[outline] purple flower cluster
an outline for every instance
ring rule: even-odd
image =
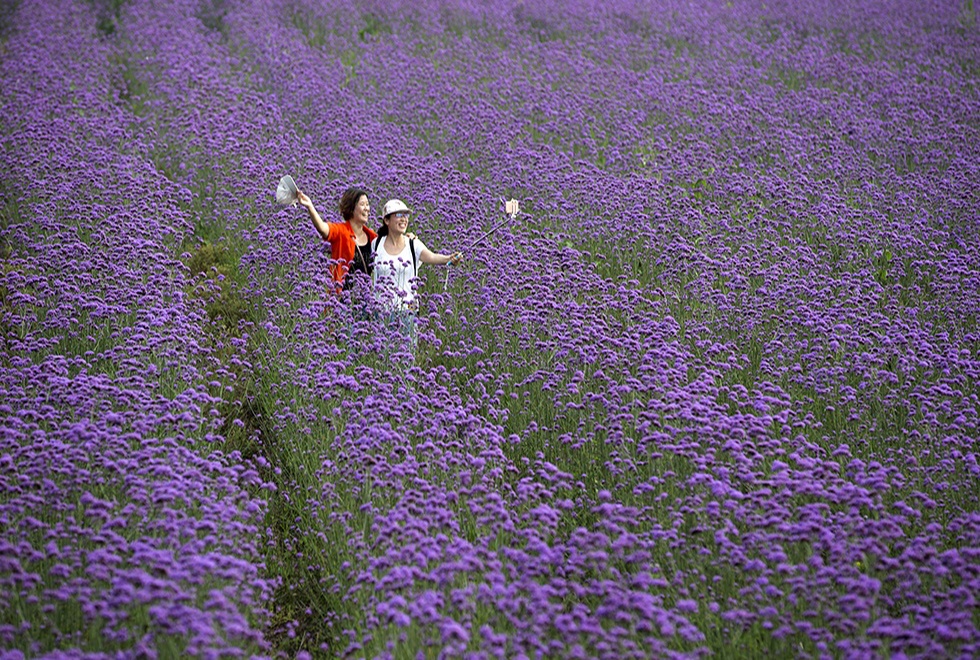
[[[974,657],[980,654],[980,463],[980,241],[979,33],[971,6],[958,3],[720,2],[513,2],[251,0],[106,3],[24,1],[0,23],[4,152],[1,304],[3,445],[0,449],[0,648],[34,654],[60,650],[217,654],[286,652],[378,657],[700,657],[719,652],[754,657]],[[519,198],[524,212],[448,273],[425,266],[418,351],[410,360],[398,338],[329,295],[328,255],[302,212],[273,206],[274,182],[289,172],[327,217],[344,187],[364,185],[376,210],[387,197],[404,198],[415,211],[410,228],[440,252],[462,248],[502,218],[498,198]],[[238,292],[260,322],[221,327],[210,310],[229,272],[191,273],[186,256],[202,240],[237,254]],[[221,446],[237,428],[255,445],[247,456]],[[225,424],[233,400],[240,416]]]
[[[116,47],[99,35],[93,7],[85,3],[24,2],[19,5],[5,28],[3,54],[3,270],[0,276],[0,327],[4,346],[0,376],[0,648],[33,656],[61,650],[141,656],[166,653],[215,656],[267,649],[263,634],[273,582],[265,570],[261,534],[267,503],[255,495],[266,485],[255,469],[209,446],[223,389],[232,385],[213,364],[215,348],[204,329],[205,315],[201,302],[187,295],[194,285],[179,257],[181,243],[195,230],[188,189],[167,178],[153,161],[147,133],[119,99],[123,88]]]

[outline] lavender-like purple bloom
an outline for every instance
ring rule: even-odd
[[[355,7],[320,1],[175,0],[164,3],[25,0],[0,14],[4,172],[0,191],[0,649],[12,655],[237,655],[512,657],[701,657],[730,647],[747,656],[972,657],[980,654],[977,607],[980,260],[975,187],[980,169],[977,19],[969,3],[668,3],[370,1]],[[383,326],[327,292],[329,255],[301,214],[274,205],[275,184],[285,172],[316,199],[334,199],[350,184],[364,186],[375,203],[399,195],[418,211],[412,225],[434,245],[462,247],[502,219],[496,199],[518,197],[525,212],[451,269],[448,289],[422,284],[417,356],[392,351]]]

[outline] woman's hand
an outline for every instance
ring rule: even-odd
[[[461,252],[456,252],[449,255],[442,253],[433,252],[425,248],[420,255],[420,259],[423,263],[433,265],[440,265],[455,264],[462,260],[463,256]]]
[[[297,190],[297,200],[308,212],[317,231],[324,240],[330,240],[330,230],[328,225],[323,222],[312,201],[306,194],[301,191]]]
[[[297,191],[297,199],[300,205],[301,205],[309,211],[311,212],[315,209],[312,201],[306,194],[301,191]]]

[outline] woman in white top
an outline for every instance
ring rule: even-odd
[[[460,251],[449,255],[433,252],[418,238],[409,238],[406,234],[411,210],[401,200],[392,199],[383,206],[383,225],[379,230],[374,246],[374,267],[372,276],[378,301],[391,313],[388,321],[397,321],[400,327],[405,330],[415,344],[414,327],[414,313],[417,308],[415,300],[414,283],[420,263],[440,265],[456,263],[462,259]]]

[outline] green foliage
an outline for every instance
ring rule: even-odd
[[[324,484],[321,480],[319,458],[343,427],[343,420],[336,419],[329,403],[291,385],[291,375],[271,361],[260,368],[261,378],[245,375],[247,384],[228,402],[223,430],[229,448],[241,448],[248,457],[262,456],[275,470],[263,470],[263,477],[276,484],[277,490],[272,494],[267,522],[273,533],[273,544],[268,547],[267,567],[282,582],[274,595],[273,617],[268,635],[277,648],[291,654],[326,644],[336,656],[345,643],[343,619],[359,611],[364,603],[347,595],[362,560],[348,543],[353,531],[367,532],[369,518],[362,508],[368,502],[383,507],[385,499],[367,489],[354,490],[337,481],[329,487],[336,495],[313,513],[309,502],[323,500]],[[274,411],[286,408],[303,411],[306,422],[272,424]],[[296,562],[297,555],[305,558],[303,563]]]
[[[390,25],[377,15],[369,12],[362,17],[364,23],[363,27],[358,30],[358,37],[362,42],[367,41],[369,37],[375,37],[380,35],[391,34],[393,31]]]
[[[101,34],[107,37],[114,36],[121,14],[122,9],[128,0],[88,0],[95,7],[97,20],[96,27]]]
[[[329,25],[325,19],[297,10],[292,13],[290,19],[293,26],[300,30],[308,46],[319,49],[328,45],[333,37],[340,39],[346,38],[337,26]],[[392,27],[381,16],[370,12],[361,16],[361,24],[356,33],[359,42],[366,42],[381,35],[389,35],[393,33]]]
[[[798,91],[805,90],[808,84],[808,76],[805,72],[798,69],[786,66],[774,65],[770,67],[768,82],[774,86],[780,86],[789,91]]]
[[[5,233],[0,236],[0,261],[5,261],[9,259],[13,253],[13,246],[8,235]],[[6,208],[4,211],[0,211],[0,231],[5,231],[8,226],[6,216]]]
[[[135,116],[140,117],[146,115],[146,104],[151,98],[149,85],[140,74],[135,62],[136,55],[130,53],[125,50],[110,55],[110,61],[117,68],[117,73],[113,80],[117,91],[119,101],[125,104]]]
[[[564,30],[554,26],[551,21],[539,16],[534,15],[526,9],[524,5],[520,3],[514,11],[515,22],[534,37],[538,42],[561,41],[567,40],[567,35]]]
[[[11,0],[8,2],[0,3],[0,46],[5,44],[12,22],[12,18],[20,6],[20,0]]]
[[[203,297],[209,318],[223,326],[227,332],[237,335],[241,322],[247,320],[258,321],[261,317],[261,307],[251,303],[244,298],[242,291],[244,278],[238,271],[238,258],[227,245],[203,242],[186,259],[186,265],[198,282],[203,281],[204,285],[197,284],[191,293]]]
[[[232,330],[236,330],[239,326],[241,321],[248,319],[250,314],[250,308],[246,301],[242,298],[237,288],[226,280],[223,280],[218,296],[209,300],[206,306],[207,313],[212,320],[220,322]]]
[[[223,276],[229,276],[237,272],[236,261],[226,245],[215,245],[204,241],[195,251],[191,253],[186,263],[192,275],[208,274],[213,270]]]
[[[976,12],[974,2],[974,0],[963,0],[962,7],[959,18],[960,23],[964,30],[973,28],[976,24]]]
[[[23,200],[12,182],[0,180],[0,242],[9,249],[10,244],[8,231],[12,225],[18,225],[24,221],[21,204]],[[11,252],[0,252],[0,257],[6,259]]]
[[[295,27],[302,33],[308,46],[312,48],[321,48],[327,43],[327,36],[331,31],[319,21],[305,13],[296,10],[291,16],[291,23]]]
[[[211,31],[225,35],[227,29],[224,22],[224,18],[228,11],[227,0],[202,0],[201,4],[195,14],[205,28]]]
[[[357,71],[358,51],[355,49],[350,49],[341,53],[340,60],[345,73],[344,87],[345,87],[351,83],[357,76]]]

